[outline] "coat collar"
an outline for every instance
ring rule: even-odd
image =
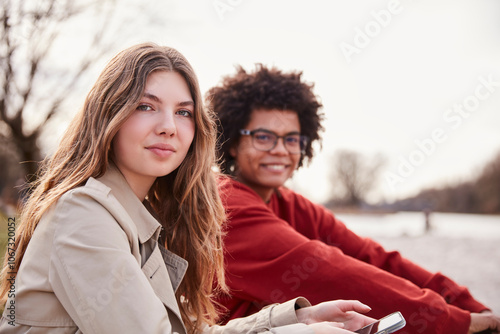
[[[119,169],[111,162],[105,174],[101,177],[98,180],[110,188],[113,195],[122,205],[135,224],[138,232],[139,241],[143,244],[153,237],[156,242],[162,225],[153,217],[153,213],[147,210],[148,204],[145,206],[138,198],[128,184]],[[173,289],[176,291],[184,276],[188,266],[188,262],[184,259],[164,248],[162,245],[158,244],[162,257],[167,267]],[[141,225],[136,223],[141,221]]]
[[[168,250],[162,246],[158,245],[163,259],[166,265],[167,269],[169,275],[173,290],[176,292],[187,270],[188,262],[184,259]]]
[[[153,217],[152,213],[148,211],[146,207],[139,199],[132,190],[122,174],[116,166],[112,163],[110,163],[106,172],[98,180],[110,188],[113,196],[117,198],[127,213],[136,224],[140,243],[144,243],[153,237],[157,240],[161,227],[160,223]],[[136,222],[142,222],[139,224]]]

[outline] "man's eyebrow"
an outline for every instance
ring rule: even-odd
[[[298,131],[292,131],[286,134],[287,135],[300,135],[300,132]]]
[[[251,131],[262,131],[270,133],[277,135],[278,135],[277,133],[269,129],[265,128],[258,128]],[[295,135],[300,135],[300,131],[292,131],[285,134],[284,135],[284,136]]]

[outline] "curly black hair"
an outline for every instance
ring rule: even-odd
[[[244,128],[249,123],[251,114],[255,109],[276,110],[288,110],[295,111],[298,116],[302,135],[309,137],[309,141],[301,158],[298,167],[303,165],[304,159],[311,160],[314,154],[312,144],[316,140],[321,141],[320,133],[323,129],[321,123],[325,115],[319,110],[323,107],[313,92],[314,84],[307,83],[302,81],[302,72],[294,72],[284,73],[280,70],[275,68],[269,68],[261,64],[256,64],[256,70],[251,73],[246,72],[241,66],[237,66],[235,75],[223,77],[221,84],[210,89],[206,95],[207,107],[213,110],[218,118],[219,143],[217,147],[217,154],[219,158],[221,171],[230,175],[234,159],[229,152],[230,148],[239,141],[240,135],[239,130]]]

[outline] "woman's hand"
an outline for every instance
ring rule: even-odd
[[[342,323],[328,322],[318,322],[313,324],[307,325],[312,328],[315,334],[351,334],[354,332],[347,330],[343,329],[344,325]]]
[[[471,313],[471,321],[468,334],[476,333],[487,330],[489,330],[493,333],[500,333],[500,317],[495,315],[490,312],[485,312],[481,313]]]
[[[365,313],[371,310],[371,308],[361,302],[352,300],[338,300],[333,301],[325,302],[312,306],[299,309],[296,311],[298,320],[301,322],[308,324],[313,324],[327,322],[333,322],[338,324],[327,324],[331,327],[339,329],[339,327],[345,329],[337,333],[346,333],[346,330],[354,331],[376,320],[359,313]],[[326,324],[318,324],[318,329],[325,328]],[[333,334],[337,332],[329,332]]]

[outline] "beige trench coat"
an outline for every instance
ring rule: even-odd
[[[15,297],[9,298],[0,325],[0,333],[186,333],[174,294],[183,277],[188,265],[186,261],[158,245],[157,241],[161,226],[134,194],[117,168],[111,165],[108,172],[98,180],[90,178],[85,186],[74,189],[63,195],[52,209],[46,213],[37,227],[26,251],[13,288]],[[206,327],[203,333],[312,333],[304,324],[297,324],[294,308],[296,303],[304,306],[309,303],[302,298],[279,305],[274,305],[248,318],[238,319],[225,326]]]

